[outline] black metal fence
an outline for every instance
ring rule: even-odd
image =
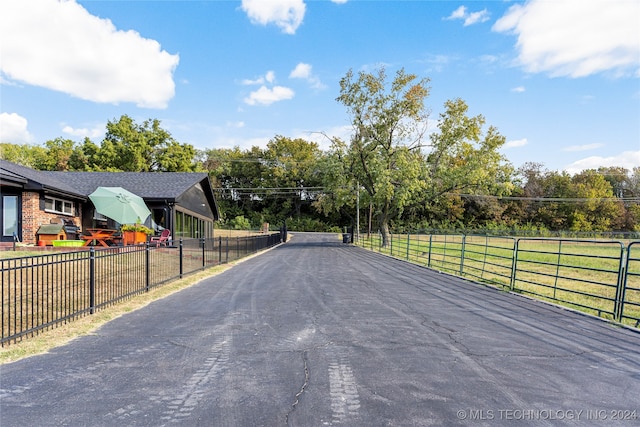
[[[282,242],[280,232],[258,236],[199,239],[183,239],[171,246],[140,245],[99,249],[95,248],[83,251],[15,258],[0,260],[0,271],[2,291],[2,318],[1,341],[2,346],[36,334],[41,331],[86,315],[108,306],[189,274],[214,266],[230,262]]]

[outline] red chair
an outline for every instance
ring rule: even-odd
[[[171,239],[171,233],[169,229],[164,229],[159,236],[155,236],[151,237],[150,242],[150,244],[156,244],[156,247],[159,247],[161,245],[169,246]]]

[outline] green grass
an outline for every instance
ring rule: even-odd
[[[614,318],[622,255],[631,242],[596,241],[592,240],[576,241],[557,239],[541,239],[480,236],[445,235],[392,235],[392,244],[382,249],[380,237],[374,234],[369,240],[363,235],[358,245],[451,274],[462,276],[483,283],[557,303],[609,319]],[[629,249],[630,257],[627,279],[622,322],[637,327],[640,316],[640,244],[635,244]],[[517,257],[513,259],[517,243]]]

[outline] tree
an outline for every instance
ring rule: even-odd
[[[484,133],[485,118],[481,115],[467,117],[468,107],[461,98],[445,102],[445,112],[440,115],[438,131],[430,135],[431,145],[427,160],[428,168],[426,201],[433,204],[443,196],[451,193],[477,195],[490,194],[499,196],[509,194],[513,187],[511,179],[514,170],[498,150],[507,140],[500,134],[495,127],[491,126]]]
[[[580,201],[576,205],[572,214],[572,221],[570,225],[570,229],[576,231],[605,231],[613,229],[621,229],[624,225],[625,212],[624,207],[621,201],[615,201],[612,185],[603,175],[593,170],[587,170],[572,177],[572,184],[571,189],[573,197]]]
[[[387,85],[385,72],[382,68],[375,75],[361,72],[356,80],[351,71],[340,81],[341,92],[337,100],[346,106],[352,120],[353,134],[348,144],[336,139],[328,158],[325,173],[335,179],[332,188],[333,195],[322,197],[317,206],[325,211],[339,208],[351,202],[359,186],[363,189],[377,217],[384,245],[388,245],[389,225],[393,219],[400,218],[405,210],[409,210],[413,218],[422,208],[423,214],[443,206],[459,205],[460,196],[471,194],[508,194],[513,187],[510,182],[512,167],[498,151],[506,139],[493,127],[483,130],[485,120],[483,116],[467,117],[467,104],[460,99],[445,102],[445,112],[441,114],[437,132],[429,135],[429,144],[425,144],[428,113],[423,103],[429,92],[428,79],[417,80],[417,76],[400,70],[391,83]]]
[[[265,168],[263,179],[266,188],[277,188],[279,192],[284,192],[286,197],[291,203],[295,212],[296,218],[300,218],[302,205],[305,202],[313,201],[316,192],[305,189],[311,187],[317,187],[321,185],[320,171],[318,167],[318,161],[322,155],[316,142],[309,142],[299,138],[293,139],[278,135],[267,143],[267,148],[264,152]]]
[[[222,214],[225,219],[230,220],[237,216],[243,216],[248,217],[250,213],[262,211],[260,195],[251,190],[263,186],[263,178],[266,166],[263,158],[263,150],[254,146],[250,150],[242,151],[238,146],[231,149],[206,149],[201,156],[201,164],[203,169],[208,171],[214,188],[220,189],[217,196],[220,204]]]
[[[357,79],[350,70],[340,82],[340,95],[336,100],[346,107],[352,121],[353,133],[348,146],[340,141],[334,141],[332,159],[344,162],[344,179],[339,179],[337,185],[352,189],[359,185],[366,193],[378,219],[384,246],[388,244],[390,219],[401,214],[405,206],[415,199],[424,188],[423,171],[424,157],[421,151],[423,138],[427,128],[428,113],[423,103],[429,92],[428,79],[417,80],[417,75],[405,73],[403,69],[399,70],[391,84],[387,84],[385,71],[383,67],[375,74],[360,72]],[[337,197],[332,200],[334,209],[339,208],[349,200],[344,197]]]
[[[0,143],[0,158],[18,164],[36,169],[40,169],[41,165],[45,162],[48,154],[47,149],[41,146],[24,144]]]
[[[41,170],[62,171],[74,170],[76,165],[72,165],[71,162],[74,152],[78,150],[74,141],[67,139],[58,138],[44,142],[47,149],[48,153],[46,163],[40,166]]]
[[[182,171],[192,171],[195,167],[195,149],[191,145],[178,143],[171,134],[160,126],[160,121],[156,119],[144,121],[140,126],[127,115],[122,115],[118,121],[108,121],[107,126],[107,132],[100,148],[97,167],[102,170],[113,170],[138,172],[159,171],[171,172]]]

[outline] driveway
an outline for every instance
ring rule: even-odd
[[[339,426],[570,425],[639,425],[640,412],[640,334],[581,314],[486,287],[344,244],[336,234],[294,233],[291,241],[182,291],[108,323],[94,333],[45,354],[0,366],[0,425],[5,426]]]

